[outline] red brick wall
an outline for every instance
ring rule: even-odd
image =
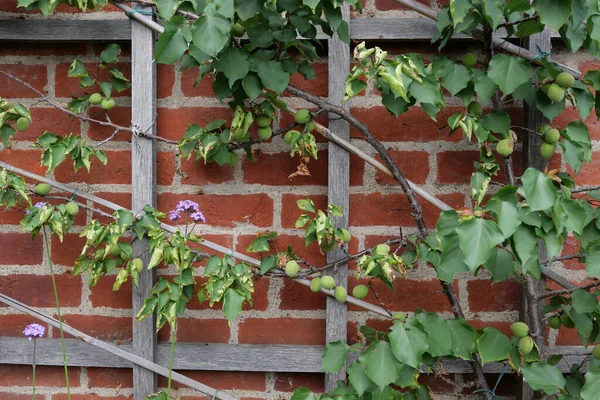
[[[295,171],[296,160],[291,159],[281,138],[263,146],[257,164],[244,159],[235,167],[199,164],[175,158],[172,146],[158,143],[158,209],[168,211],[180,200],[188,198],[199,202],[208,222],[198,230],[210,240],[243,252],[255,233],[268,229],[280,231],[277,246],[291,245],[304,258],[318,265],[326,260],[314,245],[304,250],[302,232],[293,228],[298,212],[294,201],[310,196],[320,208],[326,205],[327,181],[326,151],[310,164],[311,176],[290,180],[287,176]],[[452,113],[460,110],[453,98],[436,123],[416,108],[398,118],[391,117],[379,101],[371,85],[365,95],[351,101],[351,110],[384,142],[408,177],[454,207],[470,207],[468,183],[477,147],[457,136],[438,132]],[[248,308],[229,326],[219,310],[193,304],[179,325],[178,340],[226,343],[323,345],[325,340],[324,297],[290,281],[263,278],[256,282],[255,308]],[[51,259],[57,266],[60,297],[66,321],[78,329],[105,340],[131,340],[131,287],[126,283],[118,294],[111,291],[114,277],[103,277],[97,286],[89,290],[87,277],[72,277],[69,271],[83,241],[77,235],[93,215],[83,213],[62,245],[54,238],[51,244]],[[352,234],[351,251],[372,246],[398,233],[398,226],[411,233],[415,228],[407,201],[391,180],[357,158],[351,157],[350,221]],[[0,244],[4,250],[0,251],[0,291],[50,314],[54,312],[51,285],[40,236],[34,241],[19,229],[20,211],[0,211]],[[84,62],[92,64],[103,45],[68,45],[4,44],[0,49],[0,69],[14,74],[63,103],[71,94],[80,93],[77,80],[66,77],[67,68],[75,55]],[[158,136],[179,140],[190,122],[201,124],[232,114],[212,97],[209,78],[193,89],[196,70],[179,71],[173,66],[158,66]],[[0,75],[0,95],[31,106],[35,122],[27,133],[19,133],[10,149],[0,151],[0,159],[43,175],[39,151],[30,149],[31,142],[46,129],[56,133],[81,132],[92,144],[109,136],[112,132],[94,124],[83,123],[34,100],[32,91]],[[511,321],[518,317],[518,286],[513,280],[493,285],[485,272],[478,277],[460,275],[454,284],[467,318],[477,326],[491,325],[506,332]],[[91,176],[83,172],[74,173],[68,164],[57,168],[52,177],[125,206],[130,206],[131,165],[129,136],[121,134],[104,147],[110,161],[106,167],[94,162]],[[188,374],[221,390],[228,390],[247,399],[284,397],[300,386],[323,390],[322,374],[192,372]],[[420,267],[398,280],[395,294],[376,284],[381,299],[394,311],[414,312],[418,308],[451,315],[432,268]],[[132,393],[131,370],[70,368],[74,399],[128,399]],[[31,368],[0,365],[0,400],[28,398]],[[38,367],[39,398],[57,400],[67,398],[62,392],[62,370],[57,367]],[[0,336],[20,336],[23,328],[34,320],[0,306]],[[350,306],[348,341],[357,341],[357,327],[365,322],[382,328],[386,326],[375,315]],[[322,96],[327,96],[327,61],[324,57],[315,67],[318,79],[308,82],[296,77],[293,83]],[[389,0],[368,1],[364,16],[404,16],[401,7]],[[116,98],[117,106],[110,114],[114,122],[127,125],[131,114],[129,91]],[[576,344],[574,332],[550,333],[550,344]],[[562,273],[573,280],[583,279],[583,266],[570,262],[561,269]],[[582,169],[582,183],[598,183],[596,162]],[[439,211],[424,202],[427,224],[433,228]],[[0,11],[12,17],[16,1],[0,1]],[[353,142],[375,157],[375,152],[352,130]],[[552,54],[576,67],[582,60],[556,51]],[[392,52],[419,51],[419,47],[395,46]],[[450,386],[430,381],[436,391],[453,391]],[[556,124],[564,125],[576,116],[566,112]],[[126,44],[122,66],[127,74],[130,67]],[[519,108],[508,109],[518,123],[522,119]],[[593,139],[600,137],[597,123],[592,128]],[[168,332],[160,331],[159,340],[169,340]],[[457,58],[466,48],[450,49]],[[294,105],[303,106],[302,100],[289,98]],[[49,337],[57,337],[57,330],[49,328]],[[161,269],[160,274],[173,274],[171,269]],[[286,124],[290,116],[282,116],[281,125]],[[91,110],[92,116],[103,117],[97,110]],[[183,396],[192,392],[181,390]]]

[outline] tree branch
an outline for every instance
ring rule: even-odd
[[[537,297],[538,300],[543,299],[554,296],[566,294],[569,294],[575,291],[580,289],[585,290],[592,288],[594,288],[600,286],[600,281],[597,280],[593,282],[582,286],[577,286],[573,288],[569,289],[564,289],[552,291],[542,294],[538,296]]]

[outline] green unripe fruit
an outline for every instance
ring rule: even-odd
[[[267,140],[271,138],[272,134],[272,129],[268,126],[266,127],[262,127],[258,129],[258,133],[259,137],[263,140]]]
[[[556,143],[551,143],[543,142],[540,147],[540,153],[544,159],[550,159],[553,155],[556,149]]]
[[[271,119],[268,115],[264,114],[260,115],[256,118],[257,125],[261,128],[269,127],[271,124]]]
[[[286,263],[285,270],[286,274],[290,277],[292,277],[292,278],[296,276],[300,269],[300,267],[296,261],[292,260],[291,260]]]
[[[553,316],[548,319],[548,325],[553,329],[559,329],[561,325],[560,317],[558,316]]]
[[[539,131],[540,133],[545,134],[549,129],[553,129],[547,124],[543,124],[545,125],[540,126]]]
[[[320,291],[322,285],[321,278],[316,278],[312,279],[310,283],[310,290],[315,293]]]
[[[103,97],[100,93],[93,93],[89,98],[89,100],[90,104],[94,105],[98,105],[102,103]]]
[[[512,140],[508,139],[503,139],[498,142],[497,147],[496,149],[499,154],[505,157],[508,156],[513,153],[514,147],[514,143]]]
[[[571,329],[575,327],[575,325],[573,321],[567,314],[563,313],[560,317],[560,322],[567,328]]]
[[[462,62],[464,66],[471,68],[475,66],[477,62],[477,56],[473,53],[466,53],[463,57]]]
[[[335,281],[333,277],[329,276],[323,276],[321,279],[321,283],[322,287],[329,290],[334,288],[335,286]]]
[[[380,244],[376,246],[373,250],[374,253],[384,255],[389,254],[390,250],[390,246],[384,243],[385,244]]]
[[[480,103],[476,101],[472,101],[468,106],[468,113],[474,116],[479,117],[483,114],[483,109]]]
[[[306,124],[310,121],[311,117],[311,116],[309,111],[305,109],[301,109],[296,112],[294,116],[294,121],[298,124]]]
[[[66,204],[66,210],[69,215],[74,216],[78,214],[79,212],[79,206],[74,202],[70,202]]]
[[[563,88],[569,88],[573,85],[574,81],[574,77],[570,74],[566,72],[562,72],[556,76],[556,83],[562,87]]]
[[[592,351],[592,355],[595,359],[600,360],[600,345],[595,345]]]
[[[334,292],[334,296],[338,302],[343,303],[347,300],[347,291],[344,287],[340,286],[336,286]]]
[[[43,183],[37,184],[34,190],[35,194],[44,196],[48,194],[51,190],[51,186],[49,184]]]
[[[516,322],[512,324],[511,324],[510,328],[514,335],[518,337],[523,337],[528,336],[529,332],[529,328],[525,323],[521,322]]]
[[[398,312],[394,314],[393,313],[392,319],[395,320],[404,321],[406,318],[406,314],[403,312]]]
[[[305,130],[307,132],[312,132],[314,129],[315,125],[314,121],[310,120],[306,125]]]
[[[528,354],[533,350],[534,344],[533,339],[529,336],[525,336],[520,339],[518,345],[519,352],[523,355],[527,355]]]
[[[237,153],[235,152],[231,152],[229,156],[229,159],[228,164],[231,166],[235,166],[237,163],[239,159],[239,157]]]
[[[18,117],[16,124],[18,131],[24,131],[29,128],[30,123],[29,119],[25,117],[20,117],[19,119]]]
[[[560,138],[560,134],[559,130],[555,129],[550,129],[546,131],[544,135],[544,139],[546,142],[551,144],[557,142]]]
[[[112,99],[103,99],[101,102],[101,107],[106,111],[110,110],[111,109],[115,106],[115,101]]]
[[[565,92],[563,88],[557,84],[553,82],[548,89],[547,95],[549,99],[553,102],[559,102],[563,100],[565,95]]]
[[[244,36],[245,32],[245,30],[243,26],[239,23],[236,23],[232,25],[231,30],[231,34],[235,37],[240,37]]]
[[[360,284],[355,287],[354,287],[352,291],[352,295],[358,299],[362,299],[366,297],[368,294],[368,287],[365,285]]]
[[[135,258],[131,261],[132,263],[132,270],[141,271],[143,268],[143,261],[139,258]]]

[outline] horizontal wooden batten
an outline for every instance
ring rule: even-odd
[[[129,20],[81,20],[37,19],[33,20],[11,19],[0,20],[0,40],[13,41],[58,42],[56,41],[87,42],[126,41],[131,40],[131,24]],[[434,21],[424,18],[403,18],[391,19],[369,18],[359,18],[350,20],[350,30],[351,38],[357,40],[389,40],[412,41],[430,41],[436,29]],[[461,34],[454,36],[454,40],[475,40],[466,35]],[[317,38],[322,39],[328,39],[327,35],[323,34],[319,26]],[[501,38],[505,36],[501,32],[496,35]],[[553,37],[558,37],[558,33],[553,33]]]
[[[324,346],[219,344],[197,343],[177,343],[175,348],[174,363],[174,370],[250,371],[261,372],[322,372],[321,358]],[[115,368],[132,368],[134,364],[77,339],[66,339],[68,365],[73,366]],[[0,364],[26,365],[32,363],[33,343],[26,338],[3,337],[0,341]],[[60,339],[41,338],[36,341],[36,365],[62,366],[62,357]],[[545,349],[545,354],[564,354],[564,359],[558,365],[562,372],[569,372],[569,365],[580,362],[592,350],[577,346],[562,346]],[[444,373],[472,373],[470,365],[464,360],[444,360]],[[161,365],[168,365],[170,344],[164,343],[158,345],[156,362]],[[487,363],[484,368],[485,373],[500,373],[503,367],[503,363]],[[118,346],[131,353],[133,347],[129,344]],[[352,353],[350,359],[356,359],[356,354]]]

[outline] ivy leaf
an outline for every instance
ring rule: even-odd
[[[339,371],[345,364],[350,348],[346,342],[342,341],[335,341],[327,344],[324,351],[322,358],[322,371],[327,372],[334,373]]]
[[[245,298],[237,290],[229,288],[225,294],[223,298],[223,304],[222,308],[224,314],[230,323],[242,310],[242,304]]]
[[[452,319],[447,321],[448,331],[452,340],[452,352],[454,356],[459,357],[465,360],[471,360],[474,351],[476,346],[476,333],[473,327],[472,327],[463,319]]]
[[[493,57],[489,64],[488,71],[488,77],[498,86],[505,96],[510,94],[515,91],[518,87],[529,81],[531,76],[531,68],[527,62],[522,58],[500,54]]]
[[[453,96],[463,89],[466,88],[471,79],[469,71],[464,65],[449,61],[444,66],[439,72],[441,76],[441,83],[450,93]]]
[[[380,341],[373,344],[369,351],[366,361],[366,366],[365,370],[366,374],[381,390],[398,379],[400,375],[399,370],[400,365],[394,355],[390,343],[384,341]]]
[[[422,361],[422,357],[429,347],[428,342],[428,335],[420,329],[414,326],[406,325],[402,323],[398,323],[393,326],[392,331],[389,335],[392,351],[397,360],[414,368],[420,368]]]
[[[218,59],[213,61],[214,68],[222,73],[228,78],[230,89],[236,81],[245,77],[249,71],[249,62],[246,53],[239,49],[233,46],[220,53]]]
[[[213,15],[204,15],[195,22],[192,27],[192,36],[194,45],[198,47],[198,49],[210,56],[214,57],[226,46],[230,39],[230,32],[231,26],[229,20],[218,14]]]
[[[600,370],[590,368],[585,375],[585,383],[581,389],[580,395],[583,400],[592,400],[596,399],[598,394],[600,390]]]
[[[483,365],[488,362],[505,360],[509,355],[512,345],[509,338],[498,330],[490,327],[486,327],[482,336],[477,339],[477,344]]]
[[[464,261],[471,271],[475,272],[490,256],[493,248],[504,241],[504,235],[495,222],[481,218],[474,218],[462,223],[457,227],[456,231],[459,237],[459,245],[466,257]]]
[[[587,291],[582,289],[578,289],[571,294],[572,304],[573,308],[579,313],[583,314],[587,313],[591,313],[595,311],[598,305],[598,301],[597,297],[591,294]]]
[[[348,374],[348,378],[352,386],[359,396],[362,396],[370,387],[374,385],[370,378],[366,375],[365,371],[365,367],[357,361],[353,361],[350,365],[347,370]]]
[[[557,198],[557,192],[550,178],[545,174],[533,168],[528,168],[522,176],[523,187],[522,188],[523,192],[531,211],[547,211],[553,206]]]
[[[170,64],[176,63],[182,56],[188,48],[188,44],[184,37],[183,33],[180,27],[185,20],[183,16],[178,16],[172,19],[176,22],[168,21],[164,22],[165,31],[160,35],[156,45],[156,53],[155,57],[157,63]]]
[[[283,68],[281,64],[275,61],[271,61],[267,62],[261,62],[258,67],[258,75],[261,79],[265,87],[272,90],[280,95],[282,94],[289,82],[290,76]]]
[[[521,367],[521,371],[523,374],[523,379],[535,390],[543,390],[546,394],[551,395],[555,394],[555,392],[564,388],[566,381],[563,375],[557,367],[540,362],[537,362],[530,365],[525,365]]]
[[[534,0],[532,3],[532,7],[540,16],[541,22],[547,25],[554,30],[558,31],[562,25],[566,22],[573,12],[573,0]]]

